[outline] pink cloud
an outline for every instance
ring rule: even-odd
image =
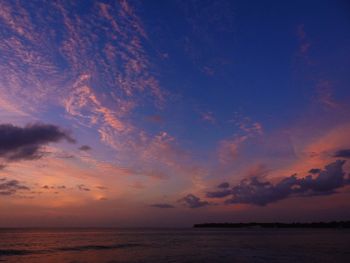
[[[305,31],[305,27],[304,24],[300,24],[297,30],[297,34],[300,44],[299,48],[299,52],[304,55],[307,55],[308,52],[310,47],[311,47],[311,43],[308,40],[308,39],[307,35]]]
[[[313,64],[312,60],[310,59],[309,54],[310,49],[312,46],[311,41],[310,41],[308,36],[305,31],[305,27],[304,24],[302,24],[298,26],[296,36],[297,34],[298,42],[299,42],[298,49],[298,56],[300,57],[309,65]]]
[[[202,120],[206,122],[208,122],[212,124],[214,124],[216,121],[214,116],[212,112],[208,111],[209,112],[202,112],[200,113],[201,117]]]
[[[218,155],[219,153],[219,161],[222,163],[229,163],[236,159],[238,155],[239,151],[239,149],[241,146],[249,137],[245,135],[246,136],[239,136],[235,138],[221,141],[219,144],[219,150]]]
[[[218,149],[219,161],[222,163],[229,163],[237,158],[239,153],[240,148],[244,145],[244,143],[250,139],[263,135],[263,129],[262,125],[258,122],[254,122],[248,117],[244,117],[238,114],[237,114],[235,118],[229,122],[232,122],[238,127],[239,131],[232,138],[226,139],[220,141]]]
[[[334,99],[333,94],[333,86],[331,82],[327,80],[320,80],[316,85],[317,98],[320,103],[326,107],[332,109],[339,109],[341,105]]]

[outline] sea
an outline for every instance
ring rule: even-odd
[[[210,263],[221,262],[244,263],[271,263],[275,262],[298,263],[350,263],[350,229],[197,229],[193,228],[183,229],[90,229],[0,229],[0,262],[50,263],[59,262],[80,263],[84,262],[99,263],[110,263],[117,262],[134,263],[147,262],[154,263],[163,262]]]

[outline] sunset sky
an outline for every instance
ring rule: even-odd
[[[35,226],[190,226],[194,223],[213,222],[346,220],[350,218],[350,7],[346,0],[288,1],[208,1],[204,0],[86,1],[46,1],[0,0],[0,227]]]

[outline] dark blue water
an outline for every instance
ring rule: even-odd
[[[25,229],[0,229],[0,262],[7,262],[47,263],[56,262],[68,262],[72,263],[85,262],[155,262],[199,262],[203,263],[224,262],[248,263],[253,262],[277,262],[320,263],[324,262],[335,263],[350,262],[350,230],[324,229],[320,230],[306,229],[295,229],[291,230],[283,229],[270,230],[258,229],[231,230],[197,229]]]

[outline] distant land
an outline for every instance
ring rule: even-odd
[[[331,222],[323,222],[301,223],[281,223],[277,222],[271,223],[259,223],[255,222],[247,223],[210,223],[194,224],[193,228],[350,228],[350,221],[335,221]]]

